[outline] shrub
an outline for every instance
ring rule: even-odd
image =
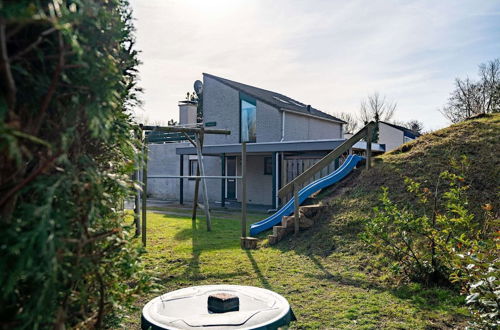
[[[129,229],[124,222],[125,215],[120,206],[123,200],[130,194],[133,183],[130,179],[138,142],[132,139],[133,124],[130,117],[130,108],[137,103],[136,69],[137,63],[130,12],[125,1],[69,0],[37,1],[20,0],[0,3],[0,233],[0,328],[28,328],[101,327],[105,318],[117,317],[131,303],[133,298],[146,284],[138,258],[139,250],[133,246]]]
[[[494,218],[491,204],[486,204],[483,208],[486,213],[482,239],[474,242],[474,244],[467,249],[457,249],[454,260],[454,270],[451,275],[451,280],[461,284],[463,293],[467,295],[466,302],[474,318],[474,322],[473,326],[479,328],[498,328],[500,325],[500,263],[499,246],[500,240],[498,228],[500,227],[499,220]]]
[[[374,217],[367,222],[365,230],[362,236],[364,240],[384,253],[395,262],[393,268],[409,279],[430,284],[449,284],[449,277],[452,269],[451,260],[452,248],[459,246],[465,247],[470,246],[471,242],[478,238],[479,233],[477,224],[473,221],[474,217],[467,209],[467,199],[464,191],[468,190],[463,174],[446,171],[441,173],[437,181],[436,187],[432,190],[409,178],[405,179],[407,190],[415,195],[416,199],[414,204],[400,207],[391,201],[387,187],[382,187],[383,191],[380,199],[381,205],[374,209]],[[460,165],[465,166],[468,161],[464,160]],[[458,165],[453,167],[458,170]]]
[[[373,218],[369,219],[361,236],[363,240],[382,253],[392,262],[392,269],[407,279],[428,284],[451,285],[456,282],[461,285],[463,293],[467,294],[466,301],[475,317],[477,325],[494,327],[499,325],[500,292],[498,242],[498,220],[494,220],[489,203],[485,207],[487,214],[483,221],[477,220],[469,210],[466,194],[468,188],[464,174],[468,166],[467,158],[463,157],[460,161],[452,161],[452,170],[441,172],[435,186],[432,190],[409,178],[405,179],[407,190],[416,197],[415,203],[403,206],[396,205],[390,198],[388,189],[383,187],[380,199],[381,205],[375,208]]]

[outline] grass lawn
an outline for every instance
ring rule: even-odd
[[[239,213],[213,212],[213,232],[207,232],[203,216],[194,225],[188,215],[180,215],[174,210],[174,214],[148,213],[148,241],[147,252],[143,257],[149,270],[155,276],[162,293],[189,286],[207,284],[238,284],[262,287],[278,292],[288,299],[298,319],[291,328],[337,328],[368,329],[383,328],[408,329],[451,328],[461,323],[467,313],[462,298],[444,289],[426,289],[415,284],[394,289],[383,279],[388,275],[376,271],[370,266],[371,256],[359,250],[335,249],[327,255],[308,252],[306,240],[314,236],[302,232],[297,241],[301,241],[301,248],[295,248],[294,242],[287,240],[274,247],[267,246],[264,238],[258,250],[246,251],[241,249],[239,243],[240,230]],[[128,321],[127,328],[139,328],[140,308],[150,299],[160,293],[155,293],[141,298],[137,303],[137,311]],[[250,213],[249,223],[262,219],[266,214]]]

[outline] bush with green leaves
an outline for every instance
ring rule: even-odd
[[[469,209],[466,193],[468,189],[465,177],[468,165],[468,159],[464,157],[460,161],[452,160],[451,170],[442,172],[437,179],[435,186],[431,189],[409,178],[404,179],[407,189],[415,198],[415,202],[407,205],[398,205],[391,200],[388,189],[383,186],[379,206],[375,207],[373,217],[368,220],[361,236],[364,241],[381,253],[391,261],[391,268],[405,279],[424,283],[428,285],[444,285],[453,287],[457,282],[467,296],[467,300],[472,312],[478,318],[477,324],[487,325],[498,324],[500,296],[498,240],[498,221],[494,219],[491,212],[483,219],[477,219]],[[491,208],[491,204],[486,204],[485,208]]]
[[[485,221],[483,231],[483,237],[475,242],[466,249],[456,249],[454,256],[454,270],[451,275],[451,281],[461,284],[462,292],[467,295],[466,302],[470,309],[474,317],[474,322],[473,326],[479,328],[490,328],[492,329],[500,327],[500,230],[500,220],[494,216],[491,204],[486,204],[482,207],[485,211]]]
[[[362,238],[367,242],[388,256],[390,260],[394,261],[393,268],[398,272],[409,279],[430,284],[448,284],[450,274],[453,268],[452,263],[452,249],[458,246],[468,247],[478,238],[480,233],[478,224],[474,220],[473,214],[468,211],[466,193],[467,187],[463,174],[447,171],[441,173],[433,190],[409,178],[405,179],[407,190],[417,198],[414,203],[400,207],[390,199],[388,189],[384,186],[380,199],[381,205],[374,208],[374,215],[367,223]],[[466,166],[466,159],[461,164]]]
[[[134,41],[130,10],[126,1],[114,0],[40,0],[0,1],[0,233],[0,329],[76,328],[102,327],[105,322],[118,319],[147,284],[139,260],[140,250],[133,242],[125,212],[121,208],[122,201],[130,195],[134,184],[130,179],[139,144],[133,137],[134,126],[129,112],[137,103],[136,69],[138,62]]]

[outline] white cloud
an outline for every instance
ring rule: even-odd
[[[133,0],[132,4],[136,19],[138,46],[143,52],[140,57],[144,63],[140,69],[147,117],[164,121],[177,117],[177,103],[192,87],[193,80],[200,79],[203,71],[245,83],[277,91],[328,112],[345,111],[356,112],[362,98],[376,90],[399,103],[398,120],[420,119],[430,128],[444,126],[447,121],[435,110],[442,106],[453,86],[453,78],[467,74],[474,75],[478,64],[500,54],[498,11],[498,5],[493,2],[457,1],[321,1],[277,0],[273,1],[227,0]]]

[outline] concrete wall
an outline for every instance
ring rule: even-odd
[[[249,179],[247,189],[248,203],[266,205],[272,205],[272,175],[264,175],[264,156],[247,156],[247,166]],[[179,147],[185,147],[187,143],[169,143],[165,144],[149,144],[148,176],[173,175],[180,175],[180,156],[175,154],[175,149]],[[180,183],[180,179],[166,179],[148,178],[148,197],[170,200],[179,200]],[[204,165],[207,176],[217,176],[221,175],[221,162],[220,157],[208,156],[204,156]],[[221,180],[217,179],[207,179],[207,189],[210,202],[218,204],[221,200]],[[184,179],[184,202],[192,202],[194,195],[195,180]],[[184,156],[184,175],[189,175],[189,159],[197,159],[197,156]],[[237,180],[237,195],[238,201],[241,201],[241,181]],[[237,156],[237,175],[241,175],[241,158]],[[202,201],[201,186],[200,187],[199,198],[200,202]]]
[[[166,144],[149,144],[148,176],[167,175],[179,175],[179,157],[176,153],[176,147],[187,146],[186,143],[168,143]],[[156,179],[150,178],[148,181],[147,193],[150,197],[173,200],[179,198],[179,180],[175,179]]]
[[[207,135],[205,138],[205,145],[230,144],[239,143],[239,122],[240,118],[239,109],[239,104],[240,100],[238,91],[214,79],[204,76],[203,99],[203,104],[204,122],[217,122],[216,126],[210,128],[223,129],[227,129],[231,131],[231,135]]]
[[[272,175],[264,175],[264,156],[251,156],[247,155],[247,174],[249,178],[247,182],[247,198],[249,204],[272,205]],[[238,180],[237,187],[237,200],[241,202],[242,190],[241,180]],[[241,165],[241,158],[237,157],[237,172],[240,176],[242,172]]]
[[[289,113],[285,113],[285,141],[311,140],[322,139],[338,139],[343,138],[342,133],[342,126],[340,123],[336,123],[299,115]]]
[[[256,104],[257,108],[256,116],[257,122],[257,143],[264,142],[275,142],[281,140],[281,111],[279,111],[275,108],[261,101],[257,100]]]
[[[386,151],[389,151],[395,148],[404,143],[404,133],[400,130],[388,125],[384,123],[379,123],[379,137],[378,144],[386,144]]]
[[[180,175],[180,156],[175,153],[175,149],[179,147],[186,147],[187,143],[168,143],[164,144],[149,144],[148,176],[175,175]],[[148,196],[155,198],[170,200],[179,200],[180,184],[180,179],[169,179],[150,178],[148,181]],[[219,157],[214,157],[204,156],[205,175],[221,175],[221,165]],[[207,181],[207,188],[210,202],[220,201],[221,185],[221,180],[213,180],[211,179]],[[184,201],[188,202],[193,200],[194,194],[195,180],[183,179],[184,191]],[[184,176],[189,175],[189,159],[197,160],[197,156],[184,156]],[[199,197],[201,202],[201,188]]]
[[[188,124],[196,124],[197,106],[192,104],[179,104],[179,122],[181,125]]]

